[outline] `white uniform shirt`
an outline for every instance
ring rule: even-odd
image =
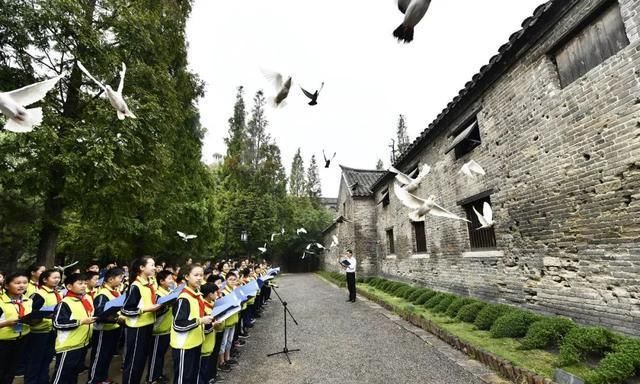
[[[345,268],[347,273],[352,272],[356,272],[356,264],[357,262],[355,257],[353,256],[350,257],[345,259],[351,264]]]

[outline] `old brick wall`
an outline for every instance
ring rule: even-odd
[[[471,251],[466,223],[431,217],[426,218],[428,253],[414,255],[414,239],[407,213],[391,191],[389,207],[377,206],[377,236],[381,252],[380,274],[419,282],[433,288],[526,307],[543,313],[569,316],[579,322],[610,327],[629,334],[640,335],[640,38],[638,31],[640,0],[620,0],[621,9],[630,45],[570,85],[561,89],[555,64],[545,53],[601,1],[581,2],[546,36],[446,130],[431,138],[418,156],[420,163],[432,165],[432,171],[418,191],[419,196],[435,195],[440,204],[460,215],[465,214],[456,202],[493,188],[491,199],[494,212],[497,249],[489,252]],[[452,153],[443,155],[452,139],[446,134],[466,120],[476,107],[481,108],[478,116],[482,145],[457,161]],[[480,163],[488,173],[485,177],[473,181],[456,173],[470,158]],[[387,256],[385,231],[389,227],[394,229],[396,253]],[[379,202],[381,191],[377,191],[375,200]]]

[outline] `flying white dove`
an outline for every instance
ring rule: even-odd
[[[94,82],[102,89],[106,92],[108,98],[111,104],[116,110],[118,119],[123,120],[127,117],[135,119],[137,118],[129,109],[122,95],[124,84],[124,80],[126,72],[126,65],[122,62],[122,70],[120,73],[120,82],[117,91],[114,91],[109,85],[105,85],[94,78],[82,64],[82,63],[78,61],[78,67]]]
[[[414,27],[419,23],[426,13],[432,0],[398,0],[398,8],[405,16],[403,23],[393,31],[393,36],[395,37],[400,41],[407,43],[412,42],[414,35]]]
[[[402,203],[405,206],[413,210],[408,216],[414,221],[422,221],[425,215],[429,214],[435,216],[448,218],[470,222],[469,220],[460,217],[446,210],[435,203],[435,196],[431,195],[427,200],[418,197],[410,193],[396,183],[394,187],[394,192],[397,197]]]
[[[396,174],[396,178],[400,183],[404,184],[404,189],[411,193],[415,192],[418,188],[423,180],[429,173],[431,169],[430,165],[425,164],[420,170],[419,174],[414,179],[393,167],[389,167],[389,171]]]
[[[307,234],[307,233],[306,229],[301,227],[302,228],[297,229],[296,231],[297,235],[300,235],[302,233]]]
[[[60,270],[64,272],[67,269],[79,263],[77,262],[79,261],[75,261],[68,265],[64,266],[55,266],[54,269],[56,269]]]
[[[332,238],[332,242],[330,246],[330,248],[333,248],[339,245],[338,237],[335,235],[333,235]]]
[[[313,244],[311,243],[309,243],[306,247],[306,248],[304,249],[309,250]]]
[[[188,235],[183,232],[179,231],[177,231],[177,233],[183,241],[187,242],[190,240],[197,238],[197,235]]]
[[[281,234],[284,235],[285,231],[284,227],[282,227],[281,230]]]
[[[475,207],[473,207],[473,209],[477,216],[481,225],[482,226],[476,229],[479,229],[488,228],[494,225],[492,208],[491,207],[488,202],[484,202],[483,207],[483,211],[482,215],[477,211]]]
[[[261,253],[265,253],[267,250],[266,246],[267,246],[266,242],[263,247],[258,247],[258,249]]]
[[[287,98],[292,84],[292,78],[293,77],[289,76],[285,79],[282,74],[265,70],[262,70],[265,77],[273,82],[276,91],[276,95],[272,97],[269,97],[269,100],[274,107],[278,107],[286,105],[285,99]]]
[[[325,248],[322,244],[318,243],[315,243],[315,246],[320,249],[325,249]]]
[[[16,90],[8,92],[0,92],[0,111],[7,119],[4,128],[5,130],[17,133],[31,132],[34,127],[40,125],[43,119],[43,113],[41,107],[25,109],[25,107],[34,103],[44,98],[48,92],[52,89],[62,76],[61,75],[56,77],[26,86]]]
[[[476,178],[476,174],[485,176],[484,175],[486,174],[484,169],[476,162],[474,160],[470,160],[470,161],[464,164],[458,173],[462,173],[465,175],[474,179]]]
[[[272,233],[271,236],[270,241],[273,242],[275,237],[276,236],[280,235],[277,233],[276,233]]]

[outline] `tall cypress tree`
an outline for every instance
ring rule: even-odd
[[[382,160],[383,159],[378,159],[377,163],[376,164],[376,170],[384,170],[384,164]]]
[[[397,159],[402,154],[403,154],[410,144],[410,140],[407,132],[407,128],[406,117],[400,113],[397,128],[397,152],[395,158]]]
[[[319,172],[318,167],[316,160],[315,155],[312,155],[309,166],[307,171],[306,190],[306,195],[313,198],[317,198],[321,196],[321,184]]]
[[[299,147],[293,159],[291,169],[289,189],[289,193],[293,196],[303,196],[305,192],[305,174],[304,164],[301,153],[301,149]]]

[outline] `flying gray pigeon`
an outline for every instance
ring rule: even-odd
[[[311,106],[316,105],[317,105],[317,101],[319,94],[322,90],[324,85],[324,82],[322,82],[320,89],[316,90],[313,94],[305,90],[304,88],[300,87],[303,92],[310,100],[311,101],[307,104]]]
[[[282,74],[275,72],[271,72],[263,69],[263,74],[270,80],[272,81],[275,87],[276,91],[276,95],[269,98],[271,104],[275,107],[285,106],[286,104],[285,100],[288,96],[292,83],[292,78],[293,77],[289,76],[285,79]]]
[[[123,120],[127,117],[135,119],[137,118],[129,109],[122,95],[124,84],[124,80],[126,72],[126,65],[122,62],[122,70],[120,73],[120,82],[117,91],[114,91],[109,85],[105,85],[94,78],[82,64],[82,63],[78,61],[78,67],[95,83],[102,89],[105,91],[112,107],[116,109],[118,119]]]
[[[403,23],[399,27],[394,30],[393,35],[395,37],[400,41],[407,43],[412,42],[414,35],[414,27],[419,23],[426,13],[432,0],[398,0],[398,8],[405,16]]]
[[[43,119],[43,113],[41,107],[26,109],[25,107],[38,101],[44,98],[47,93],[52,89],[62,76],[58,76],[53,78],[29,85],[13,91],[7,92],[0,92],[0,111],[7,119],[4,128],[5,130],[18,133],[31,132],[34,127],[40,125]]]
[[[335,158],[336,154],[336,152],[334,152],[333,156],[332,156],[329,158],[328,159],[325,153],[324,148],[323,150],[323,156],[325,163],[325,168],[329,168],[330,166],[331,161]]]

